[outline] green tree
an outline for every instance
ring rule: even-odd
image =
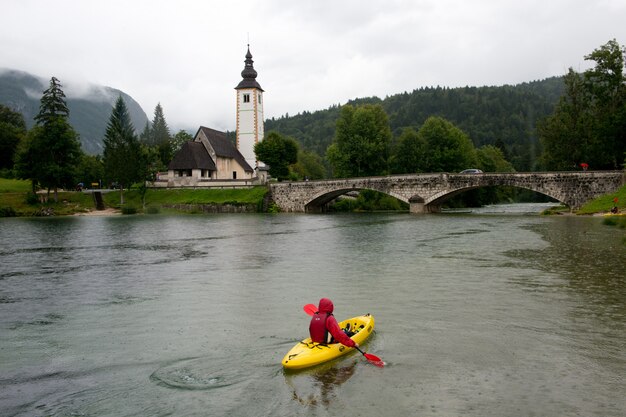
[[[78,165],[76,173],[77,182],[82,182],[84,185],[88,185],[92,183],[101,183],[105,176],[104,173],[104,167],[102,159],[100,155],[91,155],[83,154]]]
[[[542,161],[546,168],[552,170],[568,170],[575,169],[578,164],[583,161],[583,156],[589,156],[592,131],[592,123],[588,109],[588,101],[587,91],[583,78],[571,68],[564,77],[565,93],[561,98],[553,114],[539,123],[538,129],[543,147]]]
[[[39,113],[35,116],[36,126],[31,130],[27,144],[20,156],[21,160],[18,165],[21,169],[21,176],[31,179],[34,189],[36,183],[49,190],[54,188],[54,200],[58,201],[58,187],[73,188],[75,180],[75,169],[82,155],[78,135],[69,123],[69,114],[61,84],[58,79],[52,76],[49,87],[44,92],[41,100]]]
[[[572,169],[584,162],[596,169],[618,169],[624,161],[624,153],[626,149],[626,79],[624,75],[625,55],[626,51],[613,39],[584,58],[595,63],[595,67],[586,71],[581,75],[570,68],[565,78],[565,91],[553,113],[539,124],[538,130],[543,147],[542,160],[546,168],[558,170]]]
[[[269,132],[262,141],[255,144],[254,149],[255,154],[258,160],[263,162],[269,165],[269,174],[279,180],[288,178],[290,173],[289,166],[297,162],[298,150],[298,144],[293,138],[282,135],[276,132]]]
[[[477,149],[476,151],[478,162],[477,166],[485,172],[514,172],[515,170],[512,164],[506,160],[502,151],[502,150],[495,146],[491,145],[486,145]]]
[[[140,162],[142,157],[140,145],[135,133],[127,108],[124,101],[121,96],[117,100],[111,114],[103,142],[104,146],[103,156],[105,172],[107,179],[119,183],[121,196],[120,201],[124,205],[123,191],[125,186],[129,188],[135,182],[141,180]]]
[[[179,130],[179,132],[175,134],[172,138],[170,142],[172,153],[173,154],[179,151],[183,144],[189,141],[193,141],[193,136],[187,132],[183,130]]]
[[[147,183],[151,183],[155,181],[158,173],[161,162],[159,156],[158,150],[156,148],[150,147],[144,144],[140,144],[141,156],[138,162],[139,164],[139,174],[140,178],[139,191],[141,198],[143,208],[145,209],[146,203]]]
[[[146,123],[144,127],[144,130],[140,133],[139,138],[140,142],[141,142],[147,145],[150,145],[152,135],[152,131],[150,121],[146,121]]]
[[[378,175],[386,173],[387,167],[389,148],[392,136],[387,115],[380,104],[366,104],[355,108],[350,105],[343,106],[339,117],[337,121],[334,142],[327,148],[327,158],[331,165],[334,177],[348,177]]]
[[[292,167],[292,171],[298,175],[302,179],[312,179],[310,180],[322,179],[326,177],[326,170],[319,155],[310,151],[298,150],[297,162]]]
[[[171,136],[164,114],[162,106],[158,103],[154,111],[154,116],[152,121],[151,130],[151,145],[159,145],[170,142]]]
[[[26,135],[27,131],[25,121],[21,113],[12,110],[4,105],[0,105],[0,170],[8,169],[12,169],[15,162],[15,158],[19,143]]]
[[[391,171],[396,174],[413,173],[423,172],[426,162],[427,144],[424,137],[420,136],[413,128],[405,128],[400,135],[397,143],[394,147],[393,153],[390,162]]]
[[[473,144],[468,135],[448,121],[440,117],[429,117],[418,131],[418,135],[426,144],[427,153],[425,157],[424,172],[456,172],[468,168],[475,167],[477,163],[476,151]]]
[[[162,106],[158,103],[155,109],[150,131],[150,139],[149,144],[157,148],[159,156],[161,162],[161,166],[167,166],[172,158],[173,156],[173,152],[171,142],[171,135],[164,114]]]

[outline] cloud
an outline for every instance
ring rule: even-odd
[[[3,51],[3,65],[48,77],[54,75],[79,92],[88,93],[90,83],[120,88],[138,101],[150,117],[157,103],[161,103],[170,126],[194,129],[201,125],[230,130],[235,128],[235,87],[240,80],[248,38],[261,84],[265,90],[265,117],[273,117],[320,109],[358,97],[391,95],[426,86],[502,85],[519,83],[564,74],[569,66],[582,70],[589,65],[582,57],[613,38],[626,43],[626,2],[614,0],[587,1],[579,0],[527,1],[393,0],[382,3],[350,0],[305,2],[281,0],[225,2],[221,1],[111,0],[104,2],[24,0],[8,2],[0,19],[0,45]],[[22,22],[29,22],[27,31]]]

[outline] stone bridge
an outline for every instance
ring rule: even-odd
[[[575,172],[488,173],[478,174],[462,174],[440,173],[416,174],[295,182],[280,182],[270,184],[272,200],[285,212],[323,212],[327,204],[339,196],[354,191],[366,189],[378,191],[394,197],[409,204],[411,213],[439,212],[442,203],[454,195],[476,188],[495,186],[512,186],[531,190],[551,197],[574,209],[578,209],[586,202],[601,195],[613,192],[626,183],[625,171],[579,171]]]

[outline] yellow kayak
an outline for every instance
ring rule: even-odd
[[[310,338],[306,338],[295,345],[284,357],[282,361],[283,367],[287,369],[301,369],[314,366],[332,360],[345,354],[355,349],[337,343],[329,344],[325,345],[312,342]],[[374,317],[369,314],[365,315],[355,317],[339,322],[339,327],[344,330],[349,326],[349,330],[356,333],[350,338],[360,345],[370,336],[374,329]]]

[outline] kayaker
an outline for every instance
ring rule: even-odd
[[[348,347],[358,347],[359,345],[341,330],[333,314],[334,306],[331,300],[327,298],[321,298],[318,306],[318,310],[312,317],[309,328],[311,340],[314,342],[322,344],[333,343],[339,342]],[[328,337],[332,335],[332,339]]]

